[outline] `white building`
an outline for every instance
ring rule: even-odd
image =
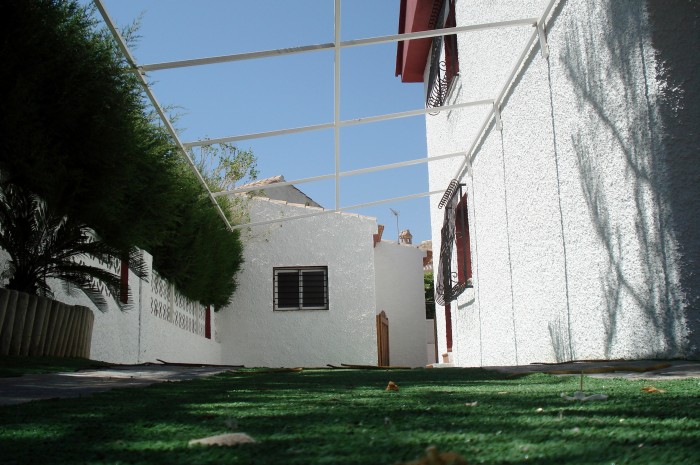
[[[429,163],[430,190],[447,189],[454,178],[454,197],[441,208],[439,195],[431,198],[432,238],[435,252],[436,288],[445,288],[437,313],[439,352],[449,354],[451,363],[463,366],[507,365],[585,359],[698,357],[700,303],[699,166],[699,44],[697,2],[617,0],[402,0],[399,32],[466,26],[532,18],[524,22],[478,29],[450,36],[399,43],[396,72],[404,82],[424,82],[427,104],[436,108],[436,114],[426,116],[429,157],[461,152],[460,156]],[[474,102],[474,105],[437,112],[437,107]],[[439,257],[444,237],[453,250]]]
[[[411,245],[380,240],[383,227],[378,227],[375,219],[354,214],[324,212],[318,204],[292,185],[273,187],[285,179],[279,176],[254,183],[262,189],[247,204],[251,221],[271,221],[265,225],[252,227],[242,233],[245,262],[237,276],[238,286],[231,305],[216,312],[186,299],[151,269],[152,258],[145,253],[145,260],[151,271],[149,281],[139,280],[132,272],[128,275],[133,299],[125,310],[112,301],[107,312],[99,312],[82,293],[67,293],[59,281],[51,282],[57,300],[72,305],[92,307],[95,317],[91,349],[91,359],[127,364],[159,361],[257,366],[319,366],[347,364],[378,365],[380,348],[385,346],[382,364],[418,367],[434,361],[427,350],[430,341],[425,329],[433,320],[426,321],[423,281],[423,251]],[[382,312],[390,333],[378,340],[378,316]],[[121,263],[102,263],[104,267],[119,274]],[[274,221],[309,213],[309,218],[291,221]]]
[[[424,366],[429,360],[426,355],[425,320],[422,261],[424,252],[414,247],[381,240],[375,219],[354,214],[332,213],[296,220],[256,226],[243,234],[245,263],[238,277],[238,288],[231,305],[219,312],[220,326],[226,335],[222,340],[223,363],[253,366],[324,366],[328,364],[378,364],[376,315],[384,310],[389,322],[389,352],[391,365]],[[280,176],[254,183],[264,187],[264,197],[253,197],[248,203],[251,222],[269,221],[324,211],[315,202],[293,186],[273,187],[274,183],[285,180]]]

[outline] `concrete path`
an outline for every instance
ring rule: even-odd
[[[159,382],[172,381],[179,381],[208,376],[236,369],[236,367],[216,366],[190,367],[171,365],[138,365],[134,366],[121,366],[104,369],[88,370],[71,373],[61,373],[23,376],[14,378],[0,378],[0,405],[9,405],[44,399],[79,397],[115,388],[140,387]],[[558,375],[578,375],[583,371],[587,376],[598,377],[611,377],[631,379],[668,380],[691,378],[700,378],[700,361],[664,360],[643,360],[639,361],[593,361],[556,364],[535,364],[520,366],[482,367],[495,371],[515,374],[522,373],[548,373]]]
[[[159,382],[172,381],[179,381],[209,376],[235,369],[235,367],[213,366],[196,367],[169,365],[139,365],[131,366],[126,365],[116,367],[67,373],[42,374],[8,378],[0,378],[0,405],[9,405],[44,399],[79,397],[116,388],[140,387]]]
[[[690,378],[700,378],[700,361],[676,360],[643,360],[621,361],[588,361],[553,364],[534,364],[522,366],[492,367],[483,367],[483,368],[501,372],[514,374],[523,373],[547,373],[557,375],[580,375],[581,371],[587,376],[599,378],[615,378],[657,380],[670,380]]]

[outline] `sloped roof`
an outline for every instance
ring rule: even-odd
[[[262,189],[258,192],[254,192],[253,196],[261,197],[265,197],[272,200],[277,200],[300,205],[322,208],[323,207],[293,185],[277,186],[273,185],[277,183],[285,182],[285,178],[281,175],[275,176],[255,181],[238,187],[259,187]]]

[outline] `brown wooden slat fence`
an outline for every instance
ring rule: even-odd
[[[92,310],[83,306],[73,306],[49,299],[11,290],[0,288],[0,355],[48,356],[63,357],[78,357],[89,358],[94,318]]]

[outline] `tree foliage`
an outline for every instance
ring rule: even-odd
[[[41,0],[3,1],[0,11],[5,21],[0,49],[5,64],[0,69],[2,88],[2,109],[0,151],[0,168],[9,181],[27,188],[41,196],[55,208],[90,225],[105,240],[117,246],[137,245],[146,249],[164,240],[159,233],[175,222],[170,213],[174,206],[172,176],[176,168],[178,155],[164,131],[150,120],[135,76],[127,71],[116,47],[104,32],[98,31],[91,15],[73,1]]]
[[[3,183],[0,192],[0,246],[10,257],[2,277],[8,280],[7,288],[42,296],[53,297],[48,279],[55,278],[63,282],[67,289],[78,288],[102,311],[107,310],[107,302],[100,289],[99,283],[106,287],[112,296],[120,296],[121,278],[103,267],[86,263],[85,258],[89,257],[105,262],[122,260],[123,251],[115,248],[98,239],[87,226],[65,215],[58,214],[37,196],[16,185]],[[127,252],[132,271],[143,280],[148,274],[140,252],[134,247]]]
[[[196,300],[212,305],[218,309],[228,304],[236,287],[235,276],[243,261],[243,250],[238,230],[230,232],[217,214],[200,183],[190,173],[189,168],[183,165],[180,185],[182,197],[179,202],[179,216],[166,241],[153,249],[154,267],[178,287],[184,295],[196,296]],[[205,145],[190,155],[213,193],[233,189],[239,180],[254,180],[257,176],[256,160],[251,151],[243,151],[230,144]],[[231,224],[236,224],[246,219],[247,204],[246,197],[236,198],[221,196],[216,199]]]
[[[434,275],[432,270],[428,272],[424,273],[424,288],[426,311],[426,319],[435,319],[435,308],[434,285]]]
[[[130,71],[112,38],[98,27],[93,15],[74,0],[17,0],[0,3],[0,15],[3,19],[0,47],[3,64],[0,70],[0,172],[8,182],[38,195],[57,214],[83,225],[88,225],[105,244],[124,251],[136,246],[153,254],[155,268],[187,297],[202,303],[220,306],[228,302],[235,287],[234,275],[243,260],[238,233],[228,231],[193,173],[186,167],[171,138],[149,110],[136,76]]]
[[[168,231],[169,235],[163,243],[153,248],[154,268],[175,285],[184,295],[219,309],[228,304],[236,287],[235,276],[243,261],[242,247],[239,231],[229,231],[217,213],[201,185],[193,176],[188,176],[189,168],[182,166],[181,188],[177,223]],[[230,203],[224,198],[220,202],[222,209],[231,221],[233,214]]]
[[[196,149],[192,149],[190,153],[195,164],[213,192],[219,192],[233,190],[239,182],[247,182],[255,180],[258,174],[256,158],[251,150],[242,150],[230,143],[205,144]]]

